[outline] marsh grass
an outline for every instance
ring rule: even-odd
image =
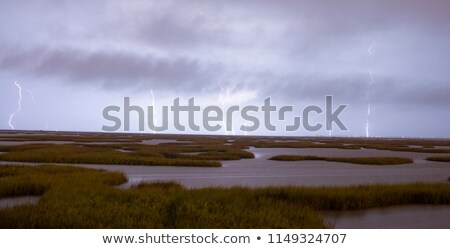
[[[427,153],[450,153],[450,149],[436,148],[434,146],[450,146],[450,141],[446,140],[428,140],[424,139],[420,140],[412,139],[399,139],[365,138],[325,138],[292,137],[288,138],[298,140],[298,142],[283,142],[282,140],[279,142],[274,142],[274,140],[280,140],[280,138],[265,138],[263,142],[246,141],[245,145],[261,148],[328,148],[351,149],[362,149],[360,148],[383,150],[408,152]],[[410,145],[419,147],[409,147],[412,146]]]
[[[432,184],[378,185],[349,187],[333,187],[313,188],[291,187],[270,187],[254,189],[246,188],[220,188],[186,189],[174,182],[143,183],[133,188],[124,190],[114,187],[127,181],[124,174],[83,168],[45,165],[36,167],[14,166],[0,166],[0,197],[6,197],[30,195],[42,195],[40,201],[35,205],[29,205],[0,209],[0,228],[322,228],[326,227],[320,211],[333,210],[348,210],[397,205],[418,204],[450,204],[450,183]]]
[[[280,137],[240,136],[225,136],[150,134],[100,133],[43,132],[36,134],[25,132],[26,135],[11,136],[12,132],[7,132],[8,136],[0,135],[1,139],[13,141],[31,141],[35,142],[62,141],[68,141],[74,143],[69,145],[91,148],[98,156],[75,151],[78,155],[70,158],[69,163],[87,163],[110,164],[112,160],[118,164],[170,165],[175,166],[220,166],[219,160],[238,160],[244,158],[253,158],[253,153],[243,150],[251,146],[259,148],[334,148],[354,150],[358,150],[362,148],[371,149],[407,152],[428,153],[450,153],[450,149],[435,147],[440,146],[450,146],[450,140],[404,139],[350,138],[333,137],[329,138],[297,137],[284,138]],[[37,157],[29,158],[25,155],[10,155],[2,158],[9,161],[44,162],[55,163],[61,159],[54,160],[56,156],[51,156],[49,160],[37,159]],[[100,148],[112,148],[119,149],[123,147],[133,147],[134,155],[123,156],[119,154],[111,154],[111,151],[99,154]],[[142,141],[153,139],[166,139],[182,141],[189,141],[189,143],[167,143],[156,145],[142,145]],[[11,146],[0,146],[0,151],[5,152],[9,151]],[[187,155],[182,153],[192,153],[201,152],[196,155]],[[51,150],[48,154],[58,153],[58,150]],[[228,140],[234,140],[230,145],[225,146]],[[16,146],[20,149],[27,147]],[[103,145],[96,144],[101,141]],[[65,149],[72,147],[60,148]]]
[[[88,145],[84,146],[74,145],[64,145],[48,144],[44,145],[34,144],[32,145],[8,146],[3,146],[1,150],[9,153],[0,155],[0,161],[6,161],[44,163],[103,164],[136,165],[185,166],[212,167],[220,167],[221,163],[216,160],[220,157],[212,155],[208,152],[203,156],[183,156],[176,153],[177,149],[172,146],[131,145],[126,146],[132,153],[127,153],[115,151],[124,145]],[[220,160],[235,159],[252,156],[238,150],[230,150],[222,153]]]
[[[340,162],[350,163],[355,164],[378,165],[389,165],[408,164],[413,162],[410,158],[390,157],[334,157],[328,157],[308,156],[286,155],[279,155],[270,158],[269,160],[284,161],[302,161],[317,160],[321,161]]]
[[[129,190],[121,190],[110,186],[121,184],[126,181],[121,173],[109,173],[95,170],[70,167],[56,166],[23,167],[11,166],[1,166],[0,170],[5,176],[7,171],[9,176],[0,178],[0,190],[7,193],[13,187],[12,182],[21,182],[26,179],[46,187],[38,204],[0,209],[0,228],[7,228],[219,228],[226,228],[313,227],[321,228],[325,227],[321,216],[308,208],[283,202],[275,202],[270,199],[256,199],[251,196],[252,191],[243,189],[205,190],[209,193],[186,189],[175,183],[160,183],[142,184]],[[30,195],[30,191],[5,195],[12,196]]]
[[[182,166],[215,167],[221,167],[220,160],[239,160],[245,158],[255,158],[251,152],[245,151],[245,147],[240,145],[226,146],[222,145],[227,139],[206,137],[200,136],[175,136],[175,140],[190,141],[190,143],[166,143],[155,145],[140,144],[141,140],[149,139],[149,136],[137,136],[132,138],[140,143],[119,142],[126,139],[121,136],[105,135],[97,135],[92,137],[56,136],[56,138],[51,137],[33,136],[22,136],[22,139],[29,139],[33,138],[33,141],[47,141],[72,139],[76,141],[91,141],[102,142],[102,144],[88,144],[84,143],[66,144],[29,144],[13,146],[0,145],[0,151],[9,153],[0,155],[0,160],[5,161],[45,163],[100,164],[139,165]],[[154,135],[150,139],[167,139],[167,136]],[[127,152],[123,152],[118,150],[126,148]],[[185,154],[187,153],[197,153],[195,154]]]

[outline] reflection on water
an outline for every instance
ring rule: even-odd
[[[0,208],[5,208],[17,206],[22,205],[33,204],[37,204],[40,198],[39,196],[25,196],[23,197],[3,198],[0,199]]]
[[[393,229],[450,229],[450,205],[407,205],[405,206],[401,206],[369,209],[363,210],[326,212],[324,215],[325,221],[333,227],[339,229],[386,229],[384,228]]]
[[[192,141],[184,141],[173,139],[152,139],[150,140],[144,140],[143,139],[142,144],[151,145],[157,145],[165,143],[192,143]]]

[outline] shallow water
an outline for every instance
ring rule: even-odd
[[[450,146],[434,146],[434,148],[439,149],[450,149]]]
[[[340,186],[370,184],[394,183],[433,182],[445,182],[450,175],[450,164],[431,162],[423,160],[429,155],[422,153],[398,152],[371,150],[316,149],[256,148],[249,148],[251,152],[255,154],[255,159],[245,159],[237,161],[222,161],[223,167],[219,168],[177,167],[140,166],[131,168],[124,166],[117,169],[127,173],[131,183],[146,181],[174,180],[188,187],[194,188],[212,186],[244,186],[255,187],[288,185],[303,186]],[[417,164],[382,166],[316,161],[283,162],[266,160],[272,156],[280,154],[290,154],[328,156],[394,156],[416,158],[421,161]]]
[[[178,153],[181,155],[199,155],[203,153],[206,153],[204,152],[186,152],[184,153]]]
[[[24,197],[3,198],[0,198],[0,208],[5,208],[23,205],[32,204],[32,205],[37,204],[40,198],[39,196],[26,196]]]
[[[133,151],[125,149],[116,149],[115,151],[126,153],[132,153]]]
[[[142,144],[151,145],[156,145],[166,143],[192,143],[192,141],[182,141],[174,139],[152,139],[150,140],[144,140],[141,142]]]
[[[335,228],[342,229],[387,229],[450,229],[450,205],[408,205],[406,206],[401,206],[381,208],[376,208],[363,210],[349,211],[326,212],[324,215],[326,222]]]
[[[409,148],[423,148],[423,146],[421,145],[408,145]]]
[[[227,187],[236,186],[258,187],[291,185],[296,186],[342,186],[372,184],[387,184],[425,182],[446,182],[450,174],[450,163],[440,162],[431,162],[423,159],[428,156],[437,154],[406,152],[383,151],[370,149],[362,150],[329,149],[321,148],[296,149],[282,148],[251,148],[248,150],[255,154],[256,159],[246,159],[234,161],[222,161],[223,167],[216,168],[204,167],[141,166],[111,165],[73,164],[76,166],[124,172],[130,181],[122,187],[127,187],[142,181],[176,181],[189,188],[197,188],[215,186]],[[408,157],[415,160],[414,164],[380,166],[374,165],[363,165],[344,163],[320,161],[307,161],[287,162],[266,160],[272,156],[282,154],[328,156],[389,156]],[[0,162],[2,164],[39,165],[31,163],[20,163]]]

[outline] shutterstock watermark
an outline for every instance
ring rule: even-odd
[[[305,107],[299,112],[294,112],[294,106],[279,106],[272,105],[270,97],[266,98],[261,106],[251,105],[241,106],[235,105],[227,107],[225,110],[218,106],[214,105],[203,107],[195,104],[195,98],[193,97],[188,100],[186,105],[180,104],[180,97],[174,98],[171,106],[162,106],[161,111],[162,119],[159,125],[156,124],[155,111],[155,106],[148,106],[145,108],[136,105],[132,105],[129,97],[124,97],[123,102],[123,107],[117,106],[106,106],[103,111],[103,116],[105,120],[111,122],[102,126],[102,130],[107,132],[118,131],[123,128],[124,131],[130,131],[131,123],[131,114],[134,113],[138,115],[138,123],[139,131],[143,132],[147,130],[158,132],[169,130],[169,114],[173,123],[173,127],[178,131],[186,131],[186,127],[193,131],[200,131],[202,127],[205,131],[214,132],[224,129],[229,132],[233,131],[233,121],[239,120],[239,130],[245,132],[251,132],[256,131],[262,127],[268,131],[274,132],[278,129],[284,129],[284,131],[293,132],[301,129],[312,132],[324,129],[330,132],[333,128],[333,123],[340,130],[348,130],[339,116],[348,105],[342,104],[336,107],[333,106],[333,96],[325,96],[325,108],[315,105],[310,105]],[[322,116],[323,122],[312,122],[312,116]],[[280,128],[280,121],[289,123]],[[183,115],[188,117],[184,119],[180,118]],[[237,114],[241,118],[236,120]],[[289,113],[292,117],[288,120]],[[200,113],[201,118],[197,118]],[[278,117],[273,119],[273,115]]]

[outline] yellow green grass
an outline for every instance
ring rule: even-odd
[[[88,145],[84,144],[34,144],[11,146],[0,146],[0,151],[9,153],[0,154],[0,161],[28,162],[37,163],[58,163],[81,164],[107,164],[130,165],[149,165],[174,166],[221,167],[219,160],[238,160],[244,158],[253,158],[254,155],[237,147],[231,146],[195,144],[191,145],[181,144],[165,144],[155,145],[133,144],[122,144],[117,144]],[[182,153],[191,153],[193,152],[200,153],[193,155],[187,155]],[[124,149],[130,152],[122,152],[117,150]]]
[[[317,160],[321,161],[340,162],[350,163],[355,164],[378,165],[389,165],[408,164],[413,162],[410,158],[392,157],[329,157],[309,156],[287,155],[279,155],[270,158],[270,160],[283,161],[302,161]]]
[[[334,210],[347,210],[413,204],[450,204],[450,183],[425,184],[378,185],[347,187],[327,187],[317,188],[295,187],[270,187],[253,189],[247,188],[219,188],[187,189],[175,183],[147,183],[125,190],[114,187],[127,181],[124,174],[76,167],[44,165],[36,167],[14,166],[0,166],[0,198],[17,196],[36,195],[42,196],[37,204],[0,209],[0,228],[322,228],[327,227],[321,215],[321,211]]]

